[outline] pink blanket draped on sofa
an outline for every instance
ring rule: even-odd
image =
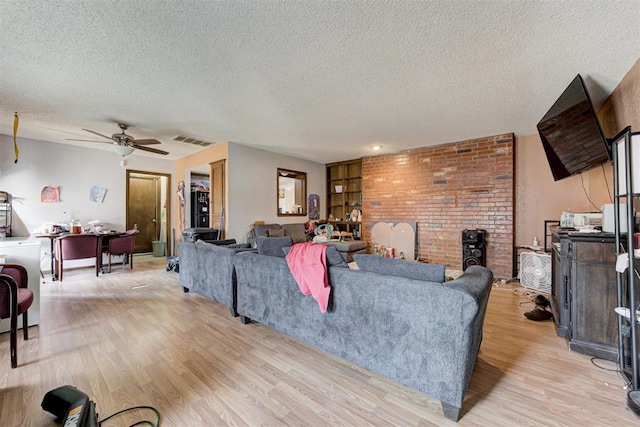
[[[287,264],[301,291],[305,295],[312,295],[314,299],[318,302],[321,312],[325,313],[327,310],[330,292],[331,289],[328,283],[326,260],[326,252],[327,246],[323,244],[305,243],[299,243],[292,246],[291,250],[286,257]]]

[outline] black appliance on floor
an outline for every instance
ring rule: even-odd
[[[197,227],[195,228],[188,228],[183,231],[183,240],[189,242],[195,242],[198,240],[216,240],[220,239],[221,234],[219,230],[211,228],[201,227]]]
[[[44,397],[41,405],[44,410],[51,413],[56,416],[58,421],[64,426],[91,427],[98,427],[99,425],[95,402],[89,399],[88,395],[72,386],[66,385],[52,390],[46,393]]]

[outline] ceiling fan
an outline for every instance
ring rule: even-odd
[[[93,134],[110,140],[110,142],[104,141],[73,139],[66,139],[70,141],[95,142],[112,144],[112,149],[118,154],[124,156],[131,154],[136,149],[137,149],[157,154],[165,155],[169,154],[168,152],[161,150],[149,147],[146,145],[151,145],[160,144],[161,142],[155,139],[136,139],[124,132],[129,128],[129,125],[121,123],[117,123],[121,130],[121,132],[109,136],[87,129],[81,129]]]

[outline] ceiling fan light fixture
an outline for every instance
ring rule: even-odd
[[[112,147],[113,151],[122,156],[125,156],[131,154],[135,149],[132,147],[124,145],[113,144]]]

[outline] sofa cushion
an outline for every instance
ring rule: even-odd
[[[442,283],[445,278],[445,266],[440,264],[433,264],[409,261],[405,260],[380,257],[375,255],[367,254],[355,254],[354,258],[359,270],[414,279],[418,280]]]
[[[268,237],[285,237],[285,230],[283,229],[272,229],[274,228],[266,230],[268,231]]]
[[[346,241],[342,242],[338,241],[330,241],[326,243],[334,247],[341,252],[354,252],[368,248],[367,247],[368,243],[365,241],[352,240],[354,241]]]
[[[333,266],[337,267],[341,267],[348,268],[349,266],[342,256],[334,247],[328,246],[325,254],[328,268],[329,267]],[[285,257],[287,256],[291,249],[291,247],[283,247],[282,250]]]
[[[224,247],[228,249],[229,250],[235,252],[233,253],[252,252],[257,252],[257,249],[253,248],[250,243],[237,243],[235,244],[231,244]]]
[[[230,244],[226,245],[226,247],[231,249],[240,248],[251,248],[251,244],[249,243],[232,243],[234,244]]]
[[[234,239],[215,240],[199,239],[199,240],[195,242],[197,243],[200,241],[212,244],[219,246],[227,246],[231,244],[236,244],[236,240]]]
[[[303,243],[307,241],[307,236],[305,230],[304,224],[300,223],[295,223],[293,224],[282,224],[282,228],[284,231],[286,236],[290,236],[294,243]]]
[[[336,248],[332,246],[327,246],[326,257],[328,266],[332,266],[348,268],[348,264],[340,253]]]
[[[197,245],[203,245],[215,247],[228,250],[232,252],[237,253],[245,251],[255,251],[249,243],[236,243],[235,239],[231,239],[227,240],[212,241],[202,240],[198,240],[194,243]],[[227,242],[227,244],[219,244],[222,242]],[[232,243],[228,243],[229,242],[234,242]]]
[[[260,236],[269,237],[268,230],[273,229],[281,229],[281,228],[280,224],[263,224],[259,225],[255,225],[254,230],[254,234],[256,238]]]
[[[280,257],[284,257],[284,254],[282,250],[283,247],[290,247],[293,243],[291,237],[288,236],[284,237],[269,237],[259,236],[257,239],[257,249],[259,254]]]

